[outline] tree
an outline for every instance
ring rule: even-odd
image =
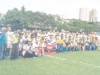
[[[26,11],[24,5],[23,7],[22,5],[21,10],[16,9],[18,8],[11,9],[13,10],[8,10],[6,14],[2,20],[1,19],[1,23],[5,25],[6,26],[10,25],[13,29],[17,29],[28,28],[35,29],[35,28],[39,29],[48,30],[53,29],[60,30],[62,29],[75,32],[80,31],[82,29],[84,29],[85,32],[90,33],[92,31],[100,31],[100,26],[93,22],[92,23],[79,20],[74,19],[70,20],[72,21],[68,23],[64,22],[66,23],[62,23],[63,21],[60,17],[59,15],[45,14],[47,13],[42,12],[38,12]]]

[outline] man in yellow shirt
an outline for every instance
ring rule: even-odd
[[[11,38],[12,48],[10,60],[12,60],[17,59],[18,55],[18,48],[19,36],[18,32],[14,32],[14,33]]]
[[[58,36],[57,39],[57,53],[62,52],[63,52],[63,42],[64,42],[62,37],[60,36]],[[58,39],[58,37],[59,37],[59,38]]]

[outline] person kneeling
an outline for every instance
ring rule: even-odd
[[[22,54],[24,58],[29,58],[36,57],[35,52],[31,50],[31,42],[29,40],[28,43],[23,45],[23,50]]]

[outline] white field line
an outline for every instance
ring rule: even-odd
[[[57,59],[64,61],[67,60],[72,62],[77,63],[84,65],[90,66],[98,68],[100,68],[100,66],[95,65],[82,62],[80,62],[73,60],[69,60],[65,58],[62,58],[50,55],[46,55],[46,56]]]

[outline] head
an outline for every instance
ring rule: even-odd
[[[15,30],[14,34],[17,38],[19,35],[20,34],[16,31]]]
[[[27,44],[30,46],[31,45],[31,41],[27,41]]]
[[[24,28],[23,27],[23,31],[25,34],[27,30]]]
[[[2,30],[4,32],[8,31],[7,30],[7,28],[3,27]]]
[[[11,27],[8,27],[7,30],[10,31],[11,31]]]
[[[20,39],[21,38],[22,38],[24,34],[21,32],[19,34]]]

